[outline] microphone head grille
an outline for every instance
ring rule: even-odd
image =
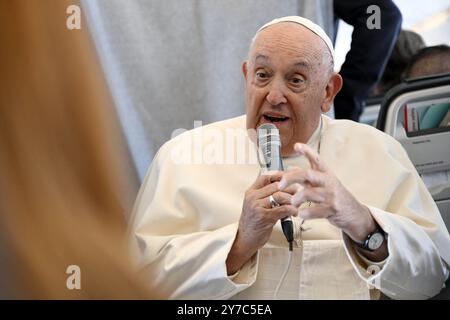
[[[262,144],[266,145],[269,142],[281,146],[279,132],[278,128],[275,125],[266,123],[258,127],[257,131],[258,133],[258,143],[261,147]]]

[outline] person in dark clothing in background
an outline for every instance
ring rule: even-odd
[[[362,103],[368,96],[369,93],[379,80],[390,56],[401,28],[402,16],[396,5],[390,0],[362,0],[358,1],[348,0],[334,0],[335,23],[337,27],[338,18],[355,27],[353,28],[351,48],[346,57],[344,64],[342,65],[340,73],[344,80],[342,89],[335,99],[334,103],[335,115],[336,119],[349,119],[358,121],[363,110]],[[372,13],[367,13],[367,8],[372,5],[377,5],[380,9],[380,29],[369,29],[367,22]],[[335,28],[335,38],[337,33],[337,28]]]

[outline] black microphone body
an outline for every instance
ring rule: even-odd
[[[260,165],[263,172],[274,171],[284,171],[284,168],[281,155],[281,142],[278,129],[275,125],[267,123],[259,126],[257,130],[258,134],[259,160]],[[292,244],[294,239],[293,234],[293,223],[291,217],[281,219],[282,230],[289,244],[289,250],[292,250]]]

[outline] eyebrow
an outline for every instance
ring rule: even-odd
[[[311,66],[307,63],[308,62],[300,58],[300,60],[292,65],[294,67],[299,67],[308,68]],[[270,58],[262,54],[258,54],[255,59],[254,62],[255,64],[260,60],[264,61],[262,62],[270,63]]]
[[[264,62],[269,62],[270,60],[267,56],[260,54],[258,54],[255,59],[254,61],[255,65],[257,61],[258,63],[258,60],[264,60]]]
[[[292,66],[300,67],[309,68],[310,66],[306,61],[302,60],[299,61]]]

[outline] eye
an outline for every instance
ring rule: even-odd
[[[270,79],[271,75],[271,73],[267,68],[259,67],[257,68],[255,68],[255,74],[254,72],[255,81],[260,82],[265,82]]]
[[[257,71],[256,74],[256,78],[259,80],[264,80],[268,78],[268,73],[267,73],[263,71]]]
[[[292,77],[290,81],[291,81],[292,84],[297,85],[297,86],[302,84],[304,83],[304,79],[302,77],[298,76],[293,76],[295,77]]]

